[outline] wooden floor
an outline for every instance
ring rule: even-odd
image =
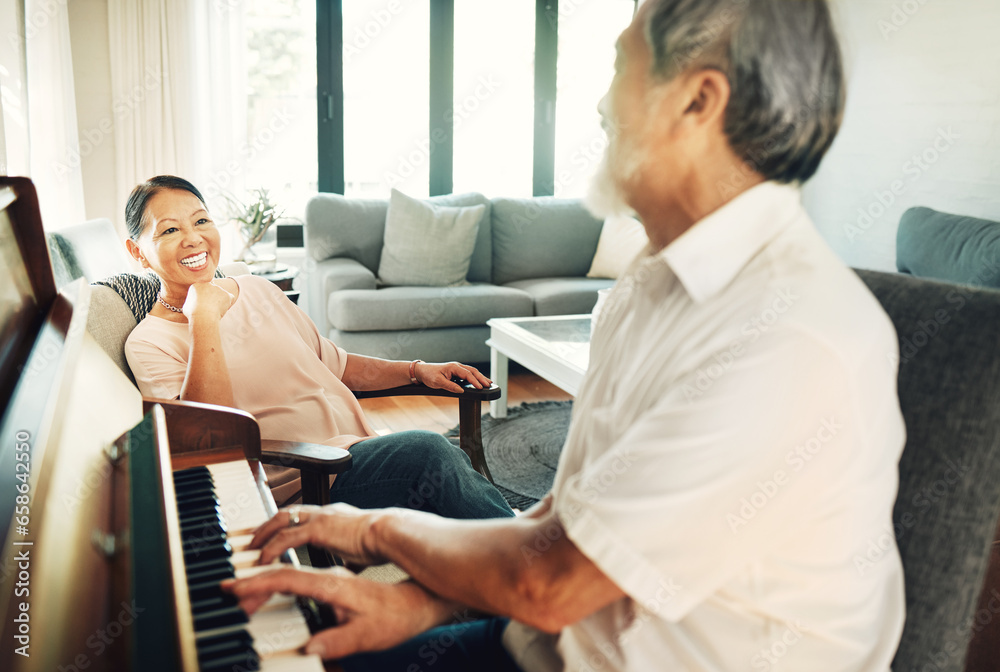
[[[361,404],[372,427],[380,434],[406,430],[419,429],[442,433],[458,425],[458,404],[451,399],[436,397],[418,397],[412,396],[361,400]],[[508,381],[508,406],[514,406],[524,402],[572,399],[571,395],[530,372],[512,372]],[[483,413],[489,412],[488,404],[483,403]]]

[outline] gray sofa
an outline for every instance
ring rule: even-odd
[[[525,199],[487,198],[479,193],[428,198],[429,203],[452,206],[484,205],[466,285],[454,287],[379,286],[377,275],[383,243],[388,200],[349,199],[335,194],[318,194],[307,203],[305,222],[308,311],[323,333],[350,352],[393,359],[455,360],[484,363],[489,357],[487,320],[492,318],[589,313],[595,304],[598,290],[613,285],[613,280],[587,278],[603,223],[590,215],[579,201],[546,197]]]

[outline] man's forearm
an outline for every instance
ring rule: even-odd
[[[372,543],[378,554],[398,564],[419,583],[438,595],[488,613],[508,616],[548,632],[554,632],[623,596],[622,592],[571,543],[555,515],[543,507],[536,517],[494,520],[458,521],[417,512],[390,510],[371,527]]]

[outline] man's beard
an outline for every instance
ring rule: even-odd
[[[584,199],[584,205],[595,218],[604,219],[615,216],[634,216],[634,209],[626,202],[626,195],[621,185],[632,177],[638,170],[639,163],[636,150],[629,151],[622,147],[614,125],[605,125],[608,141],[601,162],[589,185],[588,191]]]

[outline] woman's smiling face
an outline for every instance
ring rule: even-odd
[[[129,241],[128,250],[144,267],[153,270],[160,278],[169,297],[185,297],[189,286],[195,282],[211,282],[219,261],[220,245],[220,234],[203,203],[192,192],[176,189],[163,189],[149,199],[144,216],[146,226],[137,241]]]

